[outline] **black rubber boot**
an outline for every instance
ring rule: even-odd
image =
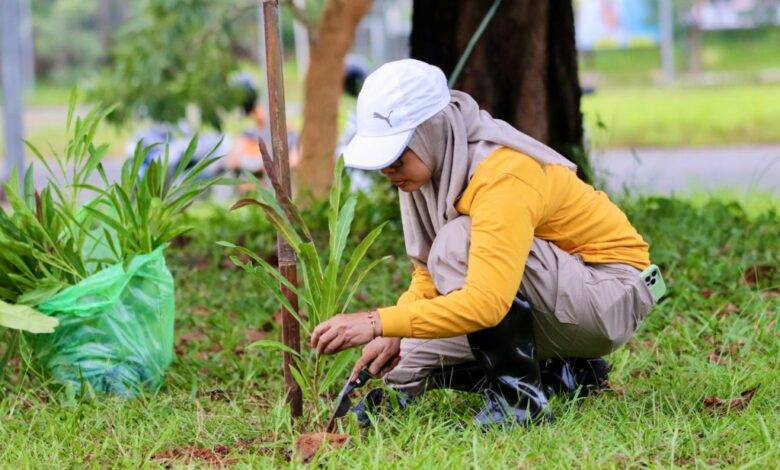
[[[434,371],[431,375],[429,386],[430,389],[450,389],[468,392],[479,392],[483,390],[487,384],[487,381],[484,370],[480,364],[476,361],[473,361],[450,366],[445,366]]]
[[[547,398],[542,385],[539,364],[535,356],[535,345],[532,324],[532,312],[529,304],[521,298],[516,298],[505,317],[497,326],[473,333],[467,335],[472,352],[487,378],[487,384],[484,390],[487,400],[486,406],[474,418],[475,423],[484,426],[494,424],[523,425],[546,420],[551,418]]]
[[[570,397],[577,393],[582,396],[589,395],[607,387],[607,381],[611,365],[602,358],[589,359],[583,358],[571,358],[565,359],[555,358],[542,361],[540,365],[542,385],[547,393]]]

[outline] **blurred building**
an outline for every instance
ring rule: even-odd
[[[575,29],[578,50],[585,51],[600,49],[622,48],[644,46],[655,46],[659,40],[659,29],[657,12],[653,9],[658,2],[647,0],[580,0],[575,2],[576,24]]]
[[[770,25],[780,26],[780,1],[776,0],[699,0],[684,14],[684,18],[687,23],[697,26],[700,30],[711,31],[745,29],[750,29]]]

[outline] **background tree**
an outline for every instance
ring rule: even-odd
[[[334,164],[334,156],[338,135],[338,118],[339,100],[342,94],[345,56],[352,47],[357,27],[360,21],[372,4],[372,0],[331,0],[326,3],[316,30],[316,34],[310,34],[310,63],[305,83],[304,125],[301,137],[302,147],[302,160],[295,174],[299,189],[309,190],[315,196],[324,196],[331,184]]]
[[[502,2],[474,49],[454,87],[472,95],[483,109],[554,148],[579,166],[578,175],[585,180],[591,180],[590,169],[583,147],[583,124],[580,109],[581,88],[579,84],[574,29],[574,16],[571,0],[514,0]],[[455,67],[468,42],[495,0],[414,0],[410,56],[439,66],[449,76]]]
[[[145,0],[141,11],[126,26],[115,43],[111,59],[111,66],[93,93],[94,97],[109,103],[119,103],[110,119],[120,123],[133,116],[164,122],[176,122],[185,117],[187,105],[195,105],[200,112],[201,122],[220,129],[224,114],[235,108],[243,97],[243,90],[230,87],[230,77],[240,66],[242,61],[255,61],[246,45],[247,37],[257,42],[255,12],[262,0],[229,0],[218,2],[207,0]],[[352,46],[356,29],[361,19],[372,4],[372,0],[325,0],[308,2],[309,9],[299,9],[290,0],[282,2],[295,19],[308,27],[310,42],[310,61],[304,87],[304,114],[302,136],[302,161],[296,172],[297,186],[318,196],[325,194],[331,182],[337,136],[339,98],[342,93],[344,58]]]
[[[248,39],[257,42],[255,11],[260,3],[256,0],[212,2],[207,0],[146,0],[136,10],[116,37],[109,59],[109,63],[92,94],[93,98],[108,103],[116,103],[117,107],[110,117],[113,122],[122,123],[133,116],[160,122],[176,123],[186,116],[187,105],[193,104],[199,111],[202,123],[220,129],[224,113],[234,109],[243,98],[243,90],[230,86],[231,75],[241,67],[241,61],[255,60],[240,45]],[[247,28],[251,28],[252,34],[246,35]]]
[[[96,68],[104,54],[99,37],[91,26],[95,20],[98,4],[96,0],[41,0],[32,2],[33,24],[35,39],[36,73],[42,78],[57,84],[72,84],[80,77],[87,75]],[[63,31],[67,31],[67,40],[63,41]]]

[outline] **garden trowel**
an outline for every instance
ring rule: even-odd
[[[344,416],[349,410],[351,406],[351,401],[348,395],[354,390],[362,386],[373,377],[367,368],[363,368],[360,372],[356,380],[352,381],[350,378],[337,396],[335,407],[326,427],[326,432],[333,432],[336,418]]]

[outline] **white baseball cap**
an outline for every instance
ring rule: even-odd
[[[389,166],[400,156],[410,141],[416,127],[446,107],[450,100],[450,94],[445,76],[439,68],[414,59],[405,59],[384,64],[366,78],[357,100],[356,135],[343,151],[345,166],[365,170],[377,170]]]

